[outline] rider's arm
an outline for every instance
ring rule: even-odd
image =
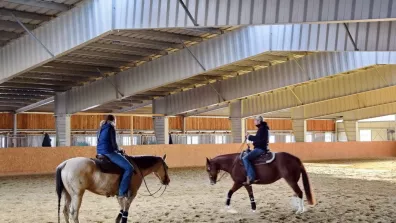
[[[248,138],[248,140],[253,142],[257,141],[257,136],[249,135]]]
[[[110,127],[110,140],[113,150],[116,151],[118,150],[118,147],[116,139],[116,134],[115,129],[114,127]]]

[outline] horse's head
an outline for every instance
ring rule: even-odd
[[[217,184],[216,183],[217,181],[217,177],[220,170],[218,169],[216,164],[207,158],[205,159],[207,159],[206,166],[206,171],[208,172],[211,185]]]
[[[160,162],[158,163],[156,169],[155,167],[154,171],[153,171],[155,175],[156,175],[163,185],[169,185],[170,181],[170,179],[168,173],[168,167],[166,163],[165,164],[166,154],[165,154],[163,158],[160,158]]]

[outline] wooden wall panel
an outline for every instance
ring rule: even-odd
[[[183,117],[170,117],[169,120],[169,129],[172,130],[182,130],[183,126]]]
[[[197,130],[231,130],[231,124],[229,119],[227,118],[198,118],[194,117],[192,118],[187,118],[185,119],[186,125],[186,131]]]
[[[135,116],[134,119],[134,129],[137,130],[153,130],[153,121],[152,117]]]
[[[131,126],[131,117],[129,116],[116,116],[116,127],[117,129],[121,129],[130,130]]]
[[[13,127],[13,114],[9,113],[0,113],[0,129],[12,129]]]
[[[17,129],[30,130],[53,129],[55,129],[55,117],[51,114],[18,114],[17,117]]]
[[[51,114],[18,114],[18,129],[29,130],[48,129],[55,130],[55,117]],[[186,126],[186,131],[199,130],[212,130],[231,131],[231,124],[229,118],[205,118],[191,117],[189,118],[185,118]],[[95,130],[99,128],[99,122],[105,118],[105,115],[73,115],[71,118],[71,130]],[[335,122],[332,120],[308,120],[307,125],[308,131],[335,131]],[[269,125],[271,130],[292,130],[292,121],[287,119],[265,119]],[[134,116],[134,130],[153,130],[153,122],[152,117]],[[13,125],[13,115],[10,113],[0,113],[0,129],[12,129]],[[183,126],[183,117],[169,117],[169,124],[170,130],[182,130]],[[117,129],[121,129],[130,130],[130,116],[117,116]],[[252,119],[247,119],[247,130],[256,130]]]
[[[100,121],[103,120],[104,120],[105,116],[103,115],[73,115],[71,118],[71,129],[74,130],[95,130],[99,128]]]
[[[333,120],[307,120],[307,131],[335,131],[335,121]]]
[[[292,130],[292,120],[288,119],[265,119],[266,123],[267,122],[270,129],[271,130]],[[247,130],[256,130],[257,128],[254,124],[254,120],[252,119],[247,119]]]

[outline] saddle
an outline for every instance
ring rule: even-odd
[[[254,165],[261,165],[268,164],[274,161],[276,156],[276,153],[272,152],[268,150],[269,151],[263,154],[257,158],[251,163]],[[249,149],[247,150],[242,151],[239,157],[239,161],[241,165],[243,165],[242,161],[242,157],[243,157],[248,153],[251,151]]]
[[[116,174],[120,175],[123,174],[124,170],[117,165],[110,161],[106,156],[102,155],[96,155],[96,158],[91,158],[95,163],[96,165],[103,173]],[[125,155],[125,156],[130,163],[133,158],[133,157]],[[136,173],[136,170],[134,170],[134,173]]]

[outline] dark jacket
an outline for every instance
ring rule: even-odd
[[[116,132],[114,127],[111,123],[107,122],[106,122],[102,124],[100,129],[98,133],[97,153],[98,154],[109,154],[118,151],[118,146],[116,140]]]
[[[255,148],[260,148],[266,150],[268,146],[269,138],[269,128],[266,122],[262,122],[261,124],[257,126],[258,128],[258,130],[255,136],[250,135],[248,138],[249,141],[252,141]]]
[[[46,133],[44,136],[43,142],[42,143],[42,147],[49,147],[53,146],[51,144],[51,140],[48,134]]]

